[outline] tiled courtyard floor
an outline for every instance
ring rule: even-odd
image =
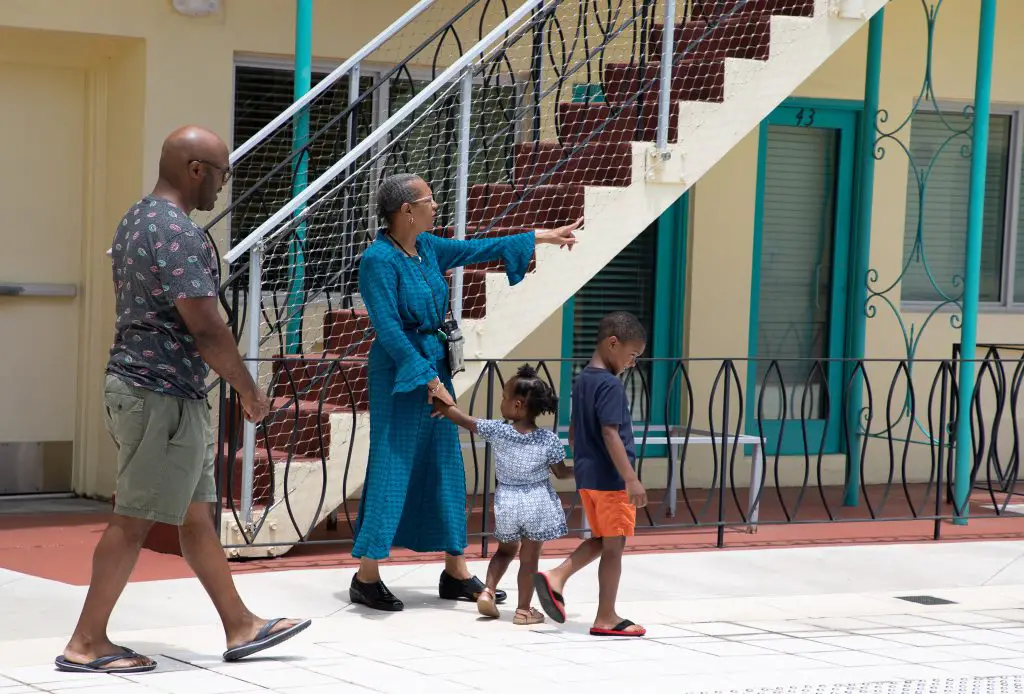
[[[253,608],[267,616],[308,616],[316,619],[311,629],[263,657],[232,664],[222,663],[223,638],[214,612],[197,583],[189,578],[131,583],[110,627],[115,640],[160,660],[156,673],[136,676],[72,675],[56,672],[52,665],[75,621],[85,588],[6,570],[0,576],[0,694],[32,694],[80,689],[86,694],[298,692],[559,692],[584,686],[589,693],[628,691],[711,692],[715,691],[924,693],[1024,692],[1024,543],[1003,541],[642,554],[627,556],[619,612],[649,627],[646,639],[596,639],[586,634],[597,599],[596,568],[585,570],[567,590],[569,621],[565,626],[514,627],[509,608],[499,623],[481,620],[472,605],[437,601],[438,564],[386,566],[384,579],[407,603],[406,612],[386,615],[352,607],[346,600],[351,568],[282,571],[237,575],[240,589]],[[926,606],[900,598],[923,595],[951,602]],[[505,585],[514,601],[514,579]]]

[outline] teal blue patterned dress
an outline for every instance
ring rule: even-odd
[[[457,427],[446,419],[432,419],[426,384],[438,376],[451,393],[451,378],[443,346],[436,332],[447,309],[448,287],[444,273],[455,267],[502,260],[511,285],[522,281],[534,251],[535,233],[527,232],[505,237],[460,241],[423,233],[417,239],[418,258],[409,257],[382,233],[365,251],[359,265],[359,288],[376,335],[369,357],[370,452],[352,556],[385,559],[393,546],[420,552],[445,552],[460,556],[467,545],[466,506],[466,483]]]

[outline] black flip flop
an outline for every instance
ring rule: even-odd
[[[555,622],[561,624],[566,621],[565,602],[564,598],[559,592],[552,589],[549,579],[544,573],[538,572],[533,577],[534,586],[540,603],[546,614]]]
[[[67,660],[62,654],[53,661],[57,669],[64,672],[115,674],[140,674],[153,671],[157,666],[157,662],[146,656],[142,656],[131,649],[123,648],[124,652],[100,657],[87,663],[78,663]],[[133,666],[103,667],[116,661],[130,658],[147,658],[151,664]]]
[[[610,629],[595,627],[590,628],[590,635],[595,636],[630,637],[643,637],[646,633],[646,629],[641,627],[639,631],[628,631],[629,627],[636,626],[631,620],[625,619]]]
[[[236,661],[275,646],[289,639],[303,631],[310,626],[311,620],[306,620],[286,629],[271,633],[273,628],[285,618],[278,618],[269,621],[259,631],[253,640],[225,651],[222,656],[225,661]]]

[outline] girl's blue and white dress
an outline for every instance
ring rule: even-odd
[[[520,433],[512,425],[496,420],[477,420],[477,435],[491,444],[494,457],[497,483],[494,499],[495,528],[494,535],[499,542],[512,543],[525,538],[534,541],[548,541],[564,536],[568,532],[565,515],[560,501],[550,481],[550,467],[565,460],[564,445],[552,431],[539,428],[527,434]]]

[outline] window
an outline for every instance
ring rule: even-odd
[[[921,112],[914,115],[911,127],[910,155],[913,165],[908,168],[908,177],[903,256],[905,270],[901,289],[903,302],[935,303],[959,297],[964,270],[971,160],[972,122],[960,111],[951,109],[945,112]],[[1021,175],[1020,110],[994,111],[990,118],[980,276],[980,302],[1003,307],[1024,304],[1024,250],[1017,242],[1020,225],[1019,206],[1024,179]]]
[[[593,354],[598,324],[603,316],[611,311],[626,310],[637,316],[648,331],[647,350],[635,373],[625,375],[625,382],[634,420],[640,427],[645,418],[653,424],[665,424],[666,407],[672,424],[678,422],[679,402],[668,388],[675,362],[652,362],[645,359],[678,359],[682,357],[683,291],[686,266],[686,230],[688,222],[689,195],[685,194],[655,222],[648,227],[587,283],[565,306],[563,312],[563,358],[586,360]],[[560,404],[560,425],[569,426],[570,396],[573,379],[586,363],[582,361],[561,369]],[[663,455],[649,446],[645,451],[647,458]]]
[[[351,269],[371,220],[370,190],[368,185],[358,184],[330,204],[305,230],[304,259],[309,272],[304,274],[305,291],[319,291],[329,287],[348,286],[352,274]],[[239,147],[293,103],[293,67],[283,64],[235,65],[233,145]],[[332,125],[331,120],[348,107],[349,78],[345,75],[314,100],[310,109],[309,137],[325,128],[330,128],[310,146],[307,160],[307,181],[312,183],[347,152],[347,118]],[[233,210],[230,220],[232,244],[244,238],[293,197],[294,164],[282,168],[259,186],[258,190]],[[292,128],[288,123],[266,139],[236,165],[231,185],[233,196],[237,197],[256,186],[290,155],[293,149]],[[270,290],[283,291],[292,284],[295,245],[279,244],[270,248],[264,262],[264,286]],[[356,109],[356,141],[367,136],[374,124],[374,96],[365,99]],[[374,77],[363,75],[360,80],[360,94],[373,89]],[[313,69],[311,80],[312,87],[329,74],[329,69]],[[329,214],[332,224],[320,223]],[[347,240],[339,245],[339,238]]]
[[[636,315],[650,337],[654,328],[655,278],[649,270],[655,265],[659,225],[655,222],[646,229],[591,279],[574,297],[572,311],[572,334],[567,356],[575,360],[588,360],[594,352],[598,325],[603,316],[613,311],[627,311]],[[647,404],[643,397],[643,387],[651,382],[651,362],[641,361],[635,369],[641,373],[626,378],[627,391],[634,420],[643,421]],[[572,380],[585,367],[586,361],[573,361],[571,373]]]
[[[293,103],[293,69],[289,66],[263,66],[235,65],[233,145],[239,147]],[[242,238],[293,197],[291,167],[283,169],[262,186],[262,190],[240,206],[231,216],[233,243]],[[232,182],[234,195],[239,195],[254,186],[289,156],[292,150],[292,127],[285,126],[249,154],[237,169]],[[344,110],[348,103],[348,76],[337,81],[322,95],[315,100],[310,113],[309,136],[326,126],[332,118]],[[313,181],[345,154],[346,139],[329,135],[344,131],[345,126],[339,123],[331,128],[328,136],[322,138],[311,148],[308,166],[308,181]],[[359,108],[357,120],[357,138],[365,137],[373,127],[373,103],[368,98]],[[313,70],[311,82],[313,87],[329,73],[325,70]],[[360,81],[360,92],[364,93],[373,86],[373,78],[364,76]]]

